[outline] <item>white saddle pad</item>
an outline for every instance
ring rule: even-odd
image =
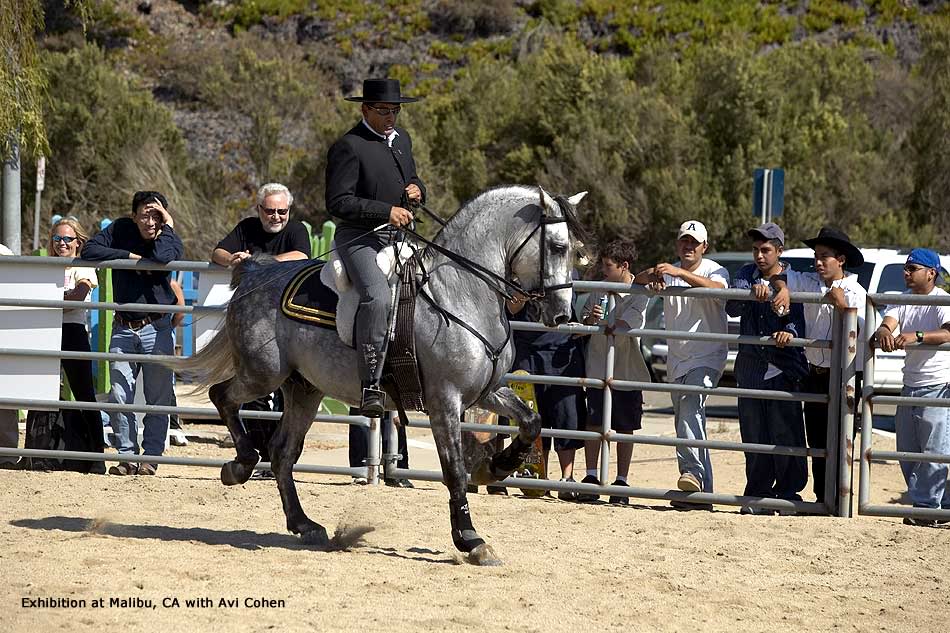
[[[343,343],[353,348],[353,333],[355,316],[359,303],[359,293],[353,286],[336,251],[334,242],[331,246],[331,254],[320,274],[321,281],[338,295],[338,300],[336,320],[338,333]],[[377,254],[377,264],[388,280],[391,289],[397,281],[395,273],[396,265],[395,246],[387,246]],[[400,263],[407,261],[413,254],[413,249],[407,244],[402,244],[399,259]]]

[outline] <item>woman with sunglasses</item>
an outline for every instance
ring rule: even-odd
[[[103,426],[99,411],[89,411],[63,410],[66,426],[66,450],[103,453]],[[88,238],[79,222],[71,218],[63,218],[53,225],[48,246],[51,256],[76,258]],[[96,402],[91,360],[63,359],[61,363],[76,402]],[[86,324],[86,309],[63,309],[62,341],[61,348],[65,351],[91,352]],[[64,289],[64,301],[89,301],[91,291],[98,285],[95,268],[67,266],[65,270]],[[104,462],[64,460],[64,469],[85,473],[106,474]]]

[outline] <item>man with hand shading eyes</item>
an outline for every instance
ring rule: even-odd
[[[276,261],[287,261],[311,258],[311,244],[309,235],[303,223],[295,219],[289,219],[294,197],[287,187],[279,183],[267,183],[257,191],[257,215],[242,219],[228,235],[218,243],[212,254],[212,262],[224,266],[233,267],[256,254],[261,253],[273,256]],[[260,455],[262,462],[270,462],[269,443],[278,426],[278,421],[246,418],[244,424],[253,445]],[[253,411],[283,411],[282,401],[279,390],[272,395],[266,395],[244,404],[241,409]],[[258,470],[251,477],[255,479],[273,479],[272,471]]]

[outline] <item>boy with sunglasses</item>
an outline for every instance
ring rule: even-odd
[[[903,397],[950,398],[950,352],[918,349],[913,344],[940,344],[950,342],[950,305],[892,305],[885,311],[882,323],[873,338],[883,351],[905,350]],[[907,405],[898,405],[896,414],[897,450],[903,452],[918,452],[950,454],[950,408]],[[901,461],[901,467],[914,507],[950,509],[950,491],[948,484],[949,464]],[[917,248],[911,251],[904,265],[904,280],[910,294],[947,297],[948,293],[935,285],[940,271],[939,256],[933,250]],[[904,524],[933,527],[938,521],[931,519],[904,518]],[[899,326],[901,334],[894,335]]]

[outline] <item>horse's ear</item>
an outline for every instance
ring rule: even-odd
[[[582,191],[568,198],[568,202],[573,206],[578,205],[587,194],[587,191]]]
[[[556,202],[543,188],[539,186],[540,196],[540,203],[542,207],[545,211],[550,210],[558,209],[558,206]]]

